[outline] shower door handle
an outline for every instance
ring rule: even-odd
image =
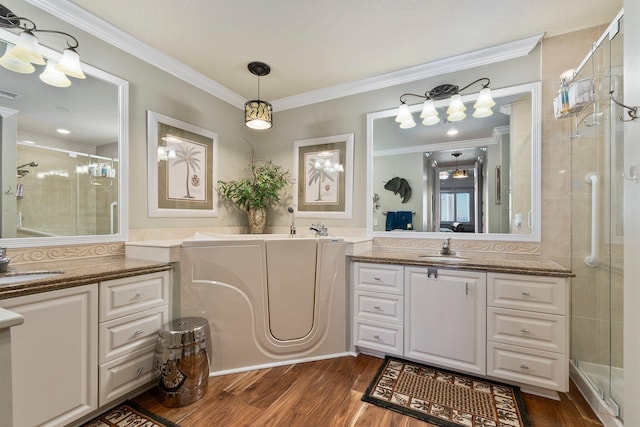
[[[599,264],[599,207],[599,175],[595,172],[589,172],[585,178],[586,182],[590,183],[592,187],[591,220],[591,254],[584,258],[585,264],[591,267],[597,267]]]

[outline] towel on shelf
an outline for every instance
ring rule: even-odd
[[[406,230],[413,230],[412,217],[413,215],[411,211],[399,211],[393,212],[389,211],[391,212],[387,212],[386,224],[385,231],[390,231],[395,229]]]

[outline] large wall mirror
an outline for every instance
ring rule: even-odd
[[[20,74],[0,67],[1,158],[0,162],[1,184],[0,204],[1,210],[0,246],[21,247],[125,241],[128,225],[126,186],[128,141],[128,82],[83,63],[86,79],[73,79],[71,86],[62,88],[50,86],[40,81],[39,75],[44,67],[36,65],[36,72],[29,74]],[[15,44],[18,38],[16,34],[0,29],[0,53],[4,53],[8,43]],[[61,53],[43,47],[44,56],[58,60]]]
[[[464,120],[456,122],[442,121],[436,125],[426,126],[416,119],[417,125],[409,129],[400,129],[396,121],[397,109],[367,114],[368,176],[368,214],[367,223],[369,234],[375,237],[398,237],[407,238],[448,237],[465,239],[490,240],[540,241],[540,155],[541,149],[540,82],[492,90],[495,103],[491,117],[475,118],[469,113]],[[473,104],[477,95],[462,96],[465,104]],[[443,100],[435,103],[441,114],[449,101]],[[422,104],[409,107],[416,117],[422,108]]]

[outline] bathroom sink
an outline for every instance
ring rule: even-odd
[[[432,261],[466,261],[469,259],[462,257],[458,256],[436,255],[420,255],[419,258],[423,260]]]
[[[0,278],[0,285],[12,284],[17,283],[28,281],[38,280],[47,278],[55,276],[63,273],[63,271],[48,271],[44,272],[29,272],[19,273],[21,272],[8,273],[11,274]]]

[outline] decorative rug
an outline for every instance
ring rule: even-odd
[[[90,421],[81,427],[180,427],[179,425],[163,418],[141,407],[137,404],[131,401],[125,401],[125,402]]]
[[[413,417],[442,427],[531,427],[519,388],[467,375],[387,356],[374,379],[362,397],[363,401]]]

